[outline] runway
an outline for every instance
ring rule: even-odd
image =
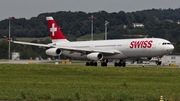
[[[78,61],[72,61],[72,63],[68,64],[64,64],[61,62],[66,60],[0,60],[0,64],[48,64],[63,65],[75,65],[84,66],[85,64],[85,62],[84,61],[78,62],[80,61],[76,62]],[[148,64],[144,64],[144,67],[143,66],[143,64],[127,64],[126,67],[115,67],[116,68],[120,68],[133,67],[137,68],[138,67],[145,68],[151,67],[162,68],[180,68],[180,66],[174,66],[164,65]],[[115,63],[109,62],[107,67],[114,67],[114,64]],[[98,66],[100,66],[100,63],[98,63]]]
[[[43,64],[44,62],[44,64],[49,62],[53,62],[49,60],[0,60],[0,64]]]

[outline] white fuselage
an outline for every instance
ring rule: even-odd
[[[67,47],[84,49],[95,50],[112,50],[119,51],[119,53],[110,54],[106,53],[103,53],[103,59],[121,59],[139,57],[149,57],[162,56],[171,52],[174,50],[174,46],[168,41],[164,39],[156,38],[140,38],[138,39],[128,39],[110,40],[91,41],[69,42],[61,43],[57,43],[55,44],[59,47]],[[63,50],[62,53],[63,55],[77,59],[87,59],[87,54],[89,53],[85,53],[76,51],[71,51]]]

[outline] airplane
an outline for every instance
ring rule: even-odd
[[[120,60],[114,62],[114,66],[121,66],[125,67],[127,62],[123,61],[128,58],[137,58],[141,57],[146,59],[150,59],[153,57],[161,57],[166,54],[170,53],[174,50],[174,46],[171,43],[171,42],[165,39],[159,38],[144,38],[128,39],[124,39],[104,40],[99,40],[81,41],[77,41],[71,42],[67,40],[56,23],[52,16],[46,18],[48,29],[52,42],[53,43],[45,44],[32,43],[28,42],[14,41],[6,37],[5,38],[11,42],[13,43],[20,44],[36,46],[41,47],[45,47],[46,49],[46,54],[52,56],[56,56],[63,55],[76,59],[86,60],[90,60],[90,62],[86,62],[86,66],[98,66],[97,61],[101,61],[101,66],[107,66],[108,62],[109,59]]]

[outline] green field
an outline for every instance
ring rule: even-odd
[[[34,64],[30,65],[26,64],[22,65],[0,64],[0,99],[3,100],[51,100],[56,101],[54,100],[67,101],[105,101],[158,101],[160,96],[162,95],[166,101],[180,101],[180,68],[144,67],[146,68],[138,67],[128,67],[124,68],[114,67],[91,67],[67,65],[46,65]]]

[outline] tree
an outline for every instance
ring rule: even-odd
[[[1,47],[0,51],[1,55],[0,53],[0,58],[3,59],[7,59],[8,57],[8,41],[4,40],[3,39],[0,43],[0,49]]]

